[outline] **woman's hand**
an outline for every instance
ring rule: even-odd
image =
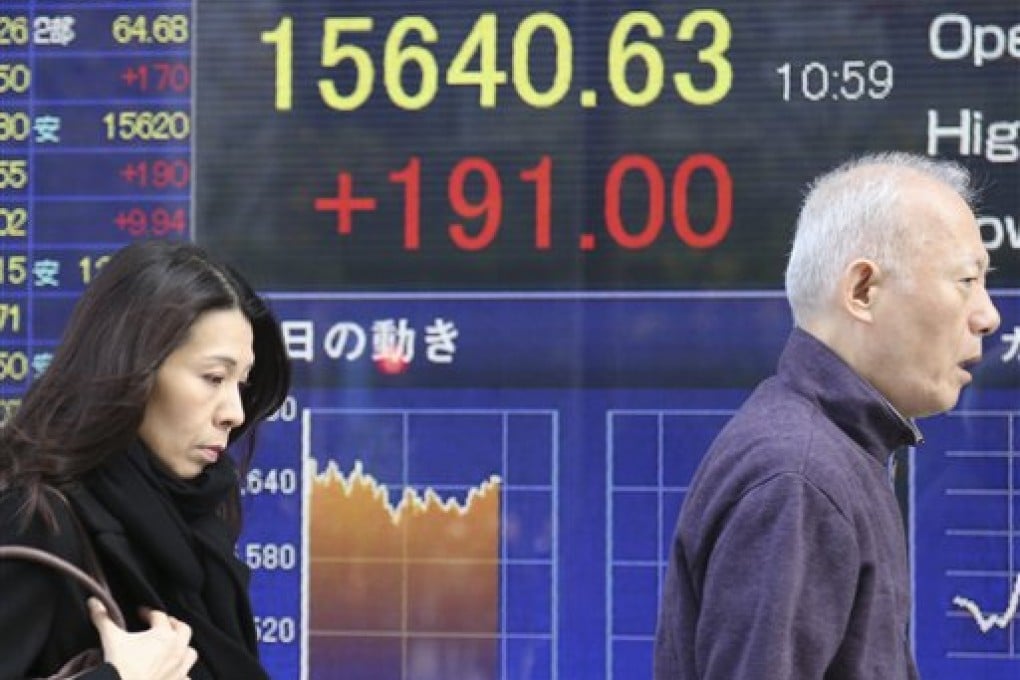
[[[129,633],[120,628],[111,620],[107,611],[97,598],[89,598],[88,603],[91,619],[99,633],[105,660],[115,667],[123,680],[186,680],[189,671],[197,659],[197,652],[190,646],[191,628],[186,624],[160,611],[142,610],[150,626],[148,630],[136,633]]]

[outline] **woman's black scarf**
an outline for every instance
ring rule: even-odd
[[[128,538],[137,549],[138,555],[159,578],[157,590],[164,599],[167,611],[192,627],[193,633],[191,645],[197,649],[199,660],[189,676],[195,679],[268,678],[258,659],[253,619],[247,592],[249,571],[235,556],[232,532],[227,524],[215,511],[237,484],[237,472],[229,456],[224,455],[195,479],[183,480],[171,476],[156,464],[153,456],[140,442],[121,455],[115,455],[89,476],[86,485],[105,508],[122,523]]]

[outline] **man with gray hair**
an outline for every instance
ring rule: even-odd
[[[952,409],[982,352],[982,338],[997,329],[1000,319],[984,285],[989,262],[971,206],[968,173],[960,166],[906,153],[882,153],[855,159],[817,178],[801,209],[786,274],[786,289],[795,324],[774,375],[759,386],[714,441],[694,477],[681,510],[662,593],[654,660],[656,680],[906,680],[918,677],[907,639],[910,584],[902,519],[890,481],[889,462],[895,449],[921,441],[913,419]]]

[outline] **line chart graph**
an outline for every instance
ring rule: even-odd
[[[1004,629],[1014,621],[1020,608],[1020,573],[1015,578],[1013,587],[1006,610],[1000,614],[987,614],[983,612],[978,604],[969,598],[957,595],[953,599],[953,604],[967,612],[973,619],[982,633],[987,633],[994,628]]]
[[[455,497],[441,497],[435,490],[404,487],[397,504],[390,500],[388,488],[366,473],[360,460],[347,476],[332,459],[324,471],[310,470],[309,585],[311,592],[308,609],[309,664],[318,677],[329,677],[321,670],[341,666],[369,675],[386,669],[396,677],[423,676],[422,668],[444,667],[446,657],[456,656],[456,670],[469,669],[482,677],[492,677],[499,662],[499,551],[500,479],[495,475],[468,489],[462,503]]]
[[[1014,679],[1020,664],[1020,507],[1020,458],[1015,439],[1020,416],[1016,411],[966,409],[924,421],[925,443],[912,453],[911,550],[914,569],[914,645],[922,678],[982,677],[986,680]]]
[[[345,678],[371,680],[379,678],[434,680],[457,677],[478,679],[524,677],[522,666],[535,666],[535,677],[556,678],[556,614],[557,480],[556,411],[542,409],[428,408],[306,408],[302,413],[303,498],[302,679],[331,679],[341,667]]]

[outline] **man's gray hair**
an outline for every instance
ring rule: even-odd
[[[886,270],[894,268],[904,254],[903,246],[912,227],[899,203],[905,174],[918,173],[948,186],[970,204],[975,199],[968,171],[959,164],[904,152],[888,152],[865,155],[845,163],[815,179],[809,187],[798,219],[786,273],[786,292],[795,322],[799,325],[829,304],[835,286],[845,267],[856,258],[867,258]]]

